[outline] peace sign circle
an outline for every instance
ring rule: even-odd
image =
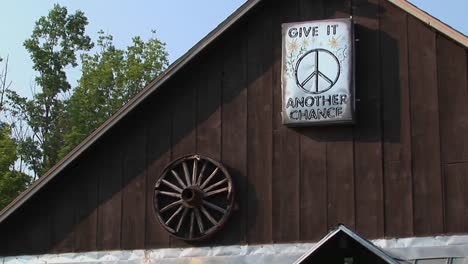
[[[316,94],[321,94],[331,89],[335,85],[339,78],[341,69],[338,58],[331,52],[325,49],[313,49],[304,54],[296,63],[295,74],[296,84],[307,93]]]

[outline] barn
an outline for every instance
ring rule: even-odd
[[[468,263],[468,38],[404,0],[249,0],[169,68],[0,213],[0,264],[29,263],[344,263]],[[339,89],[341,94],[326,94]]]

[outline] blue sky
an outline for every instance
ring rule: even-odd
[[[170,62],[174,61],[183,54],[245,2],[245,0],[145,0],[24,0],[5,0],[1,5],[2,13],[0,17],[0,57],[10,56],[9,70],[9,79],[13,81],[13,88],[23,95],[28,95],[35,76],[29,56],[21,43],[30,36],[35,21],[41,16],[45,16],[56,2],[68,8],[69,12],[79,9],[83,11],[89,19],[88,33],[94,40],[97,31],[101,29],[113,35],[115,44],[119,47],[123,48],[130,44],[132,36],[139,35],[146,39],[150,37],[152,28],[157,30],[157,36],[167,44]],[[468,36],[468,20],[465,13],[468,8],[468,0],[411,0],[412,3]],[[79,76],[78,70],[71,70],[69,77],[73,83]]]

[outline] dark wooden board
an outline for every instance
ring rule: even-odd
[[[184,155],[194,153],[196,150],[196,121],[197,91],[196,87],[191,85],[197,80],[198,73],[195,69],[197,65],[189,65],[187,70],[183,71],[179,80],[172,82],[171,83],[172,94],[166,99],[175,101],[171,104],[172,114],[172,158],[174,159]]]
[[[10,235],[8,229],[6,228],[6,224],[2,224],[4,225],[0,225],[0,232],[1,236],[5,239],[0,239],[0,256],[5,256],[7,255],[9,251],[9,247],[7,241],[9,240],[6,238],[10,237]]]
[[[52,195],[49,191],[50,189],[46,188],[36,195],[24,208],[25,210],[18,215],[17,222],[15,223],[16,229],[10,234],[14,237],[12,243],[11,249],[17,254],[14,255],[37,254],[44,254],[50,251],[50,235],[51,231],[50,220],[51,211],[49,206],[49,202]]]
[[[97,240],[97,250],[111,250],[120,249],[121,245],[122,223],[122,194],[121,190],[123,181],[122,176],[123,169],[122,164],[122,140],[126,136],[119,129],[115,129],[110,136],[106,136],[105,140],[102,145],[96,158],[100,166],[96,168],[98,179],[98,203]]]
[[[466,223],[466,213],[468,205],[466,197],[468,158],[468,95],[466,49],[456,44],[452,41],[439,34],[437,38],[437,72],[439,103],[441,148],[441,155],[444,172],[445,215],[445,231],[450,232],[466,232],[468,226]]]
[[[197,117],[196,115],[197,130],[196,135],[197,153],[210,157],[216,160],[220,160],[221,156],[221,95],[222,73],[221,49],[219,48],[215,50],[211,49],[204,55],[203,62],[199,65],[197,73],[198,77],[195,83],[191,84],[197,87]]]
[[[442,185],[440,151],[439,118],[436,61],[436,33],[414,17],[408,16],[408,48],[411,52],[409,54],[409,77],[411,104],[413,172],[414,231],[416,235],[421,235],[443,233]]]
[[[353,229],[355,228],[355,203],[354,176],[353,155],[352,128],[341,128],[347,132],[345,133],[332,129],[328,132],[328,136],[332,135],[339,138],[339,140],[332,142],[327,142],[326,157],[327,191],[327,221],[328,229],[334,228],[339,224],[344,224]]]
[[[382,151],[381,104],[380,70],[379,21],[379,0],[354,0],[352,4],[355,37],[360,40],[355,45],[355,70],[356,96],[359,100],[356,106],[356,116],[357,122],[354,128],[355,193],[356,205],[356,230],[365,237],[372,238],[382,237],[384,233],[383,180]]]
[[[278,243],[299,240],[300,232],[300,166],[300,161],[299,135],[294,131],[286,127],[281,127],[273,133],[274,143],[274,151],[273,155],[274,159],[273,168],[272,190],[273,206],[272,212],[273,222],[273,241]]]
[[[27,254],[27,250],[23,247],[17,246],[20,245],[23,239],[28,238],[21,233],[22,232],[17,230],[17,225],[26,225],[23,221],[20,220],[24,218],[24,211],[29,207],[25,206],[20,210],[18,210],[3,223],[0,228],[1,236],[4,239],[1,239],[0,256],[12,256],[21,255]]]
[[[351,7],[352,0],[327,0],[325,1],[326,5],[325,4],[323,8],[324,14],[324,18],[322,19],[344,18],[349,18],[351,14],[352,5]]]
[[[187,154],[192,154],[196,152],[196,119],[197,99],[198,87],[191,85],[197,81],[198,75],[196,68],[198,64],[194,62],[183,72],[181,78],[175,82],[171,88],[173,90],[169,98],[170,98],[172,104],[171,108],[173,112],[172,119],[172,125],[171,148],[172,148],[171,161]],[[171,247],[190,247],[191,245],[175,238],[171,237],[170,242]]]
[[[222,122],[221,117],[222,111],[221,100],[223,67],[222,56],[222,51],[224,48],[223,40],[218,40],[216,48],[209,49],[204,55],[198,66],[197,77],[193,85],[197,88],[196,105],[196,122],[197,126],[196,131],[196,152],[201,155],[207,156],[217,161],[221,161],[222,137]],[[219,244],[229,238],[225,236],[225,228],[219,232],[208,241],[203,243],[203,245],[209,245],[213,243]]]
[[[453,162],[468,161],[468,112],[467,67],[465,54],[466,49],[443,36],[439,34],[437,38],[437,74],[439,98],[440,125],[442,158],[444,162]]]
[[[65,252],[74,252],[74,234],[73,230],[75,223],[75,215],[74,209],[76,205],[76,201],[73,199],[75,194],[73,189],[71,192],[67,187],[68,184],[74,184],[77,182],[76,177],[76,165],[67,169],[63,175],[55,180],[50,186],[51,190],[51,194],[50,203],[48,207],[51,213],[50,216],[50,252],[56,253]]]
[[[96,250],[97,230],[97,211],[98,189],[98,177],[96,168],[101,165],[97,162],[95,148],[90,148],[78,162],[76,179],[78,179],[75,186],[76,190],[74,194],[74,199],[76,203],[75,212],[75,223],[76,223],[74,231],[75,235],[75,245],[74,247],[76,252],[83,252]]]
[[[447,190],[446,197],[446,201],[447,205],[446,210],[446,232],[451,233],[465,233],[468,228],[468,212],[467,208],[468,202],[468,196],[466,195],[468,183],[468,163],[455,163],[446,165],[446,186]]]
[[[162,100],[169,94],[165,90],[151,97],[147,111],[154,113],[151,115],[147,115],[147,144],[146,148],[147,156],[146,205],[146,248],[165,248],[169,247],[169,235],[159,222],[155,214],[153,201],[155,184],[164,168],[171,162],[171,113],[170,106],[167,100]],[[159,97],[158,99],[153,97]]]
[[[122,226],[121,249],[139,249],[144,248],[145,240],[146,196],[146,142],[145,119],[145,114],[151,114],[138,111],[139,109],[131,114],[126,120],[125,128],[122,133],[121,138],[125,138],[123,146],[123,160],[122,164],[123,168],[122,208]]]
[[[323,133],[323,128],[319,127],[309,127],[297,129],[300,134],[300,149],[299,153],[300,157],[300,185],[299,189],[300,197],[300,241],[317,241],[321,238],[328,232],[327,221],[327,189],[326,166],[326,143],[323,139],[327,136]],[[301,21],[319,20],[324,18],[326,1],[322,0],[315,1],[299,0],[299,17]]]
[[[413,213],[412,190],[412,166],[411,143],[411,121],[408,71],[407,16],[405,12],[384,0],[381,0],[380,28],[381,70],[381,81],[383,100],[382,110],[383,132],[383,147],[385,199],[385,236],[413,236]]]
[[[233,213],[232,217],[228,222],[222,232],[225,236],[227,242],[236,243],[246,243],[247,215],[248,204],[250,200],[247,191],[247,100],[246,77],[246,62],[247,40],[244,33],[240,27],[236,27],[229,38],[227,38],[222,55],[223,60],[222,98],[222,148],[221,158],[224,165],[229,170],[235,186],[236,202],[238,206],[238,210]]]
[[[4,222],[4,224],[0,225],[0,233],[3,238],[4,239],[0,239],[0,256],[6,256],[11,254],[12,255],[14,254],[12,249],[10,249],[11,241],[11,239],[8,239],[12,236],[11,234],[11,230],[7,229],[7,227],[6,223],[8,223],[9,222]]]
[[[354,172],[354,155],[353,132],[352,126],[337,126],[324,128],[322,132],[326,134],[326,163],[327,185],[327,225],[329,229],[335,227],[340,223],[344,224],[351,228],[355,229],[355,195]],[[326,18],[346,18],[350,16],[351,12],[351,0],[333,0],[328,2],[324,9]]]
[[[247,237],[247,243],[269,243],[272,239],[272,118],[272,75],[271,64],[272,56],[272,27],[271,14],[272,8],[264,2],[259,5],[257,10],[250,15],[247,27],[248,35],[247,60],[247,73],[248,91],[247,100],[248,118],[248,134],[247,139],[248,149],[247,153],[248,163],[248,179],[250,184],[248,191],[249,197],[255,197],[255,199],[249,201],[247,223],[249,227]]]
[[[300,179],[300,135],[294,129],[283,126],[281,118],[282,106],[281,83],[281,54],[282,50],[281,31],[281,24],[298,20],[298,0],[292,1],[278,1],[269,3],[272,7],[273,25],[272,29],[273,35],[274,64],[273,65],[273,116],[273,152],[272,199],[273,205],[272,213],[273,227],[273,241],[279,243],[289,241],[295,241],[299,240],[300,228],[300,193],[299,189]]]

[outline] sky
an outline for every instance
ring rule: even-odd
[[[35,22],[40,16],[45,16],[55,3],[66,6],[70,14],[78,9],[84,12],[89,22],[87,32],[95,41],[97,33],[100,29],[113,35],[116,46],[122,49],[131,44],[132,36],[140,35],[145,41],[151,36],[151,29],[157,30],[157,37],[166,43],[171,63],[181,56],[212,30],[246,1],[243,0],[111,0],[1,0],[0,29],[0,57],[9,56],[9,78],[12,82],[12,88],[24,96],[30,96],[35,75],[29,55],[22,44],[31,34]],[[466,15],[468,0],[409,0],[415,5],[468,36],[468,19]],[[79,69],[70,70],[69,79],[73,85],[79,77]]]

